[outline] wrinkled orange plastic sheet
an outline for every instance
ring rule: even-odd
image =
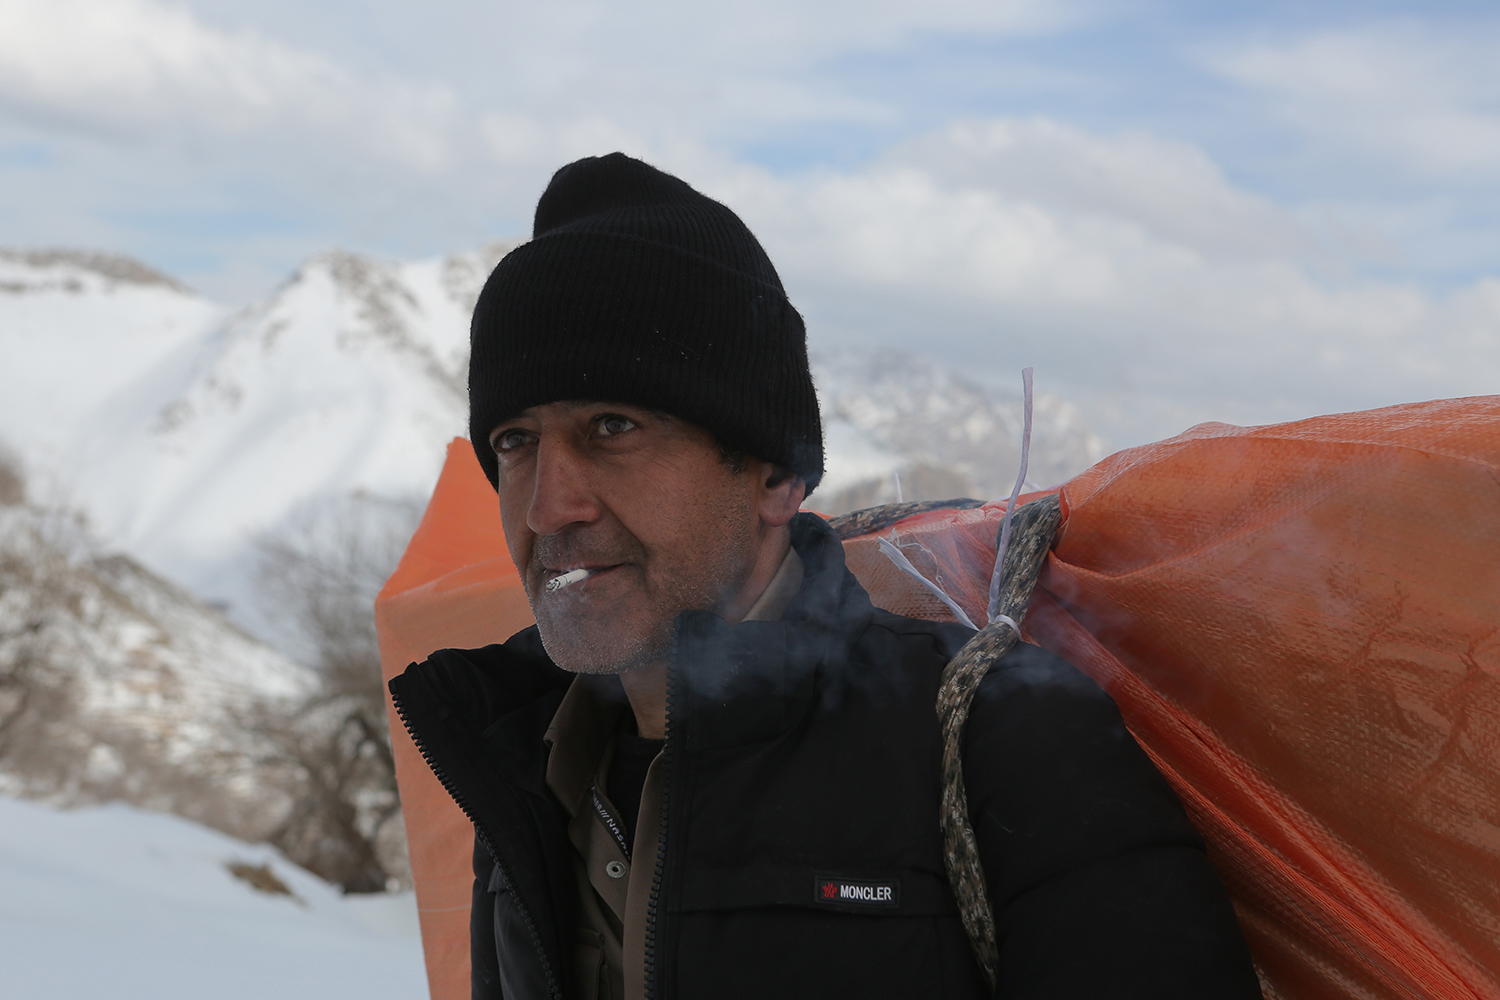
[[[1233,897],[1268,997],[1500,998],[1500,396],[1423,403],[1260,428],[1202,425],[1175,439],[1118,453],[1061,488],[1066,520],[1025,623],[1028,637],[1068,658],[1112,693],[1130,727],[1187,804]],[[456,441],[424,524],[376,608],[387,675],[437,647],[498,641],[528,622],[518,581],[503,551],[493,493],[464,442]],[[398,760],[434,997],[457,998],[467,989],[468,828],[395,724]],[[1003,503],[964,512],[937,512],[908,519],[882,531],[980,623]],[[869,536],[845,543],[850,565],[880,605],[900,613],[952,620],[946,607],[891,565]]]
[[[384,679],[393,677],[439,648],[472,648],[502,641],[533,622],[529,606],[504,541],[496,498],[466,439],[456,439],[449,445],[446,463],[423,518],[398,567],[376,600],[375,617]],[[468,931],[471,890],[472,826],[426,765],[388,701],[388,715],[418,907],[430,993],[433,1000],[464,1000],[470,996]]]

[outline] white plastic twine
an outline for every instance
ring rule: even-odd
[[[1020,468],[1005,512],[990,585],[987,617],[989,621],[1004,620],[1014,628],[1019,636],[1019,628],[1012,619],[999,615],[999,592],[1005,556],[1009,543],[1016,502],[1025,482],[1028,465],[1033,413],[1033,368],[1029,367],[1022,370],[1024,393],[1024,417]]]
[[[928,579],[914,566],[900,549],[882,536],[877,539],[879,550],[889,558],[897,567],[917,581],[949,607],[961,623],[969,628],[977,630],[977,627],[962,608],[936,584]]]
[[[996,614],[992,620],[1002,622],[1011,627],[1018,637],[1020,636],[1020,626],[1014,619],[1007,615],[1003,614]]]

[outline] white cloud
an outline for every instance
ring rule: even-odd
[[[851,168],[777,174],[739,161],[732,150],[815,128],[911,127],[878,87],[862,88],[837,70],[844,56],[894,51],[925,35],[1053,31],[1071,8],[1032,0],[925,3],[772,0],[752,6],[657,0],[628,5],[576,2],[382,7],[382,45],[371,43],[349,13],[326,14],[322,37],[304,30],[302,2],[266,0],[282,31],[226,31],[164,0],[0,0],[0,152],[23,114],[34,132],[72,130],[55,167],[8,173],[7,231],[55,244],[63,218],[126,249],[133,212],[139,242],[171,243],[171,214],[256,212],[293,218],[306,227],[225,236],[213,253],[242,260],[259,241],[257,268],[291,270],[293,256],[335,243],[448,252],[523,229],[548,175],[568,159],[620,149],[657,163],[736,208],[766,243],[817,339],[899,344],[1007,371],[1033,361],[1046,385],[1164,415],[1144,430],[1110,431],[1117,441],[1176,431],[1188,411],[1240,421],[1490,389],[1500,384],[1500,282],[1463,280],[1455,293],[1428,293],[1409,281],[1359,278],[1357,255],[1307,223],[1321,206],[1283,206],[1234,182],[1202,147],[1142,130],[1090,130],[1053,117],[976,117],[935,128]],[[1242,47],[1214,57],[1218,71],[1299,123],[1311,141],[1366,162],[1483,178],[1500,163],[1499,84],[1488,64],[1490,36],[1460,38],[1387,26]],[[1344,209],[1377,240],[1404,225],[1443,235],[1445,221],[1401,222],[1399,198],[1369,204]],[[387,64],[387,44],[404,77],[370,69]]]
[[[465,38],[455,39],[452,57],[475,84],[465,95],[501,119],[517,116],[572,122],[598,117],[662,145],[692,140],[739,141],[797,123],[824,122],[859,123],[888,122],[900,113],[890,101],[852,92],[833,65],[851,55],[890,52],[917,37],[961,35],[968,38],[1048,32],[1080,16],[1078,0],[941,0],[920,4],[890,0],[805,2],[773,0],[752,4],[657,0],[618,4],[562,1],[548,4],[464,6]]]
[[[763,172],[743,171],[727,196],[754,199],[763,218],[804,265],[845,280],[936,291],[982,301],[1058,305],[1118,304],[1150,293],[1173,275],[1196,274],[1226,267],[1255,269],[1295,256],[1309,244],[1292,213],[1232,186],[1199,148],[1138,133],[1103,137],[1047,119],[964,121],[898,146],[861,171],[775,178]]]
[[[643,155],[642,140],[610,119],[595,115],[564,121],[544,122],[538,118],[519,114],[489,113],[480,117],[478,129],[491,160],[501,167],[532,167],[553,169],[580,157],[620,150]]]
[[[1129,220],[1144,230],[1212,255],[1255,255],[1295,252],[1306,247],[1306,238],[1286,212],[1269,200],[1233,186],[1203,150],[1189,143],[1165,139],[1138,131],[1101,136],[1049,118],[959,121],[940,131],[909,142],[891,152],[890,159],[920,167],[944,187],[978,188],[1002,192],[1014,199],[1065,210]]]
[[[0,101],[35,121],[69,125],[125,137],[151,136],[164,126],[232,135],[291,129],[316,142],[319,136],[420,169],[435,170],[445,163],[451,98],[439,88],[358,80],[326,58],[274,42],[252,33],[226,34],[205,26],[186,9],[148,0],[9,0],[0,6]]]
[[[1342,145],[1361,153],[1375,152],[1409,168],[1451,174],[1483,174],[1486,180],[1500,164],[1500,69],[1495,54],[1500,44],[1500,28],[1482,24],[1438,30],[1418,23],[1399,23],[1323,32],[1279,43],[1256,43],[1209,56],[1209,66],[1232,80],[1272,96],[1282,116],[1300,126],[1314,146]]]
[[[1422,398],[1491,391],[1500,384],[1500,282],[1487,279],[1438,297],[1407,283],[1354,278],[1319,279],[1306,263],[1301,225],[1292,213],[1233,187],[1199,149],[1138,134],[1100,136],[1045,120],[997,120],[961,123],[905,144],[863,170],[784,177],[745,168],[727,174],[710,190],[744,213],[772,251],[794,298],[808,312],[815,334],[846,342],[915,344],[998,369],[1036,363],[1053,386],[1066,385],[1080,404],[1107,397],[1169,399],[1223,419],[1259,421]],[[1174,433],[1181,409],[1116,430],[1116,441]]]
[[[902,0],[764,0],[756,4],[730,3],[705,4],[696,0],[644,0],[632,4],[557,3],[526,9],[505,9],[500,18],[513,29],[494,37],[500,49],[540,63],[542,55],[563,57],[552,65],[552,80],[579,74],[604,73],[623,64],[634,68],[634,75],[648,75],[675,67],[715,67],[717,77],[727,68],[772,70],[805,65],[842,53],[890,47],[915,33],[1014,34],[1053,30],[1080,17],[1083,4],[1068,0],[929,0],[918,5]],[[545,51],[530,43],[540,36],[549,40]]]

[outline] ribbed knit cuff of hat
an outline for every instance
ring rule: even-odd
[[[724,447],[775,463],[803,477],[810,493],[823,474],[821,430],[816,395],[809,376],[803,321],[779,289],[697,255],[635,237],[593,233],[557,233],[521,246],[501,261],[482,294],[474,313],[470,373],[470,436],[491,484],[497,483],[496,459],[487,439],[496,426],[533,406],[567,399],[626,403],[671,414],[710,430]]]

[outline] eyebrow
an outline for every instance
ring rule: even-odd
[[[671,414],[638,404],[614,400],[563,400],[549,405],[559,405],[570,411],[598,407],[609,407],[613,406],[626,407],[652,416],[659,419],[675,419]],[[518,419],[536,419],[536,407],[532,406],[500,422],[502,425]]]
[[[488,444],[494,449],[498,436],[508,429],[508,425],[520,420],[537,420],[536,405],[525,409],[501,421],[487,437]],[[614,405],[631,406],[631,404],[616,403],[588,400],[564,400],[557,403],[569,411],[575,411],[596,406],[609,406]],[[657,416],[666,416],[646,408],[645,407],[630,407]]]
[[[553,405],[560,405],[570,410],[581,409],[596,405],[601,405],[602,401],[584,400],[566,400],[560,401]],[[537,406],[531,406],[501,421],[501,425],[518,419],[535,419]]]

